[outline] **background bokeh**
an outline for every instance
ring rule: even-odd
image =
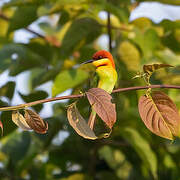
[[[59,87],[58,95],[71,94],[77,94],[85,91],[91,87],[91,80],[94,75],[90,66],[77,66],[82,62],[91,58],[92,54],[98,50],[103,49],[109,50],[112,46],[112,53],[115,59],[119,78],[115,88],[145,85],[142,79],[131,80],[138,70],[142,71],[142,65],[156,62],[174,65],[176,68],[158,70],[151,79],[151,84],[170,84],[179,85],[180,77],[180,19],[180,0],[159,0],[152,2],[137,0],[68,0],[8,0],[0,2],[0,97],[0,106],[7,106],[43,99],[52,96],[51,88],[54,83]],[[4,127],[4,134],[0,140],[0,179],[4,180],[9,179],[31,179],[44,180],[61,179],[65,180],[98,179],[160,179],[177,180],[180,176],[180,142],[177,138],[173,143],[169,141],[154,135],[145,127],[140,118],[137,107],[138,99],[145,92],[144,90],[114,94],[112,100],[116,103],[117,121],[113,129],[112,135],[108,139],[93,141],[89,141],[76,134],[67,121],[66,108],[73,100],[49,103],[33,107],[49,124],[48,134],[42,135],[31,132],[25,132],[15,126],[11,120],[11,112],[2,112],[0,117]],[[83,99],[78,102],[78,107],[83,117],[88,118],[89,112],[89,103]],[[179,90],[162,90],[167,93],[180,109],[180,101]],[[108,34],[107,13],[111,13],[111,25]],[[78,70],[83,70],[87,76],[86,80]],[[75,80],[67,77],[73,73]],[[61,81],[53,81],[58,77],[62,77]]]

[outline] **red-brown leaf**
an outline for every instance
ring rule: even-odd
[[[99,88],[91,88],[93,89],[89,89],[88,92],[86,92],[87,97],[93,109],[98,115],[106,124],[111,129],[116,121],[116,116],[115,103],[114,105],[111,101],[112,99],[111,95],[104,90]]]
[[[25,110],[25,114],[24,116],[28,125],[36,132],[42,134],[46,133],[48,129],[48,123],[43,120],[37,113],[31,110],[27,109]]]
[[[155,134],[162,137],[173,140],[173,136],[179,136],[180,134],[180,117],[177,109],[175,104],[173,102],[165,93],[158,91],[154,91],[151,96],[147,97],[146,95],[140,97],[138,106],[140,115],[143,121],[147,128]]]

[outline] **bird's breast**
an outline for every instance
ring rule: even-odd
[[[102,66],[98,68],[97,67],[96,71],[99,77],[98,87],[103,89],[107,91],[109,93],[111,93],[114,87],[117,80],[117,74],[116,70],[113,67],[109,66],[111,67],[107,66]]]

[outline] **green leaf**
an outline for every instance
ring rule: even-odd
[[[10,111],[3,111],[1,114],[1,118],[0,118],[3,124],[4,131],[3,136],[3,137],[13,132],[17,127],[12,121],[12,112]]]
[[[0,88],[0,96],[5,96],[9,98],[11,100],[14,94],[15,86],[15,82],[9,81],[9,82],[5,84],[5,85]]]
[[[87,45],[86,47],[86,45],[84,46],[80,49],[80,57],[78,58],[78,62],[83,63],[85,60],[90,59],[91,59],[93,54],[96,52],[94,48]]]
[[[32,88],[34,88],[42,84],[54,79],[59,72],[60,68],[59,66],[58,66],[54,68],[49,70],[40,68],[34,69],[31,71],[31,82]]]
[[[58,24],[62,25],[61,26],[65,24],[69,21],[70,17],[68,16],[70,16],[68,12],[64,10],[64,11],[61,12],[61,15],[59,19]]]
[[[64,9],[69,6],[70,7],[74,7],[72,6],[76,7],[74,6],[78,7],[82,6],[82,4],[86,1],[84,0],[77,0],[79,1],[75,0],[67,0],[69,1],[65,0],[58,0],[52,5],[54,6],[50,9],[49,13],[52,14],[50,13],[55,13],[60,11]]]
[[[126,158],[125,154],[123,152],[116,148],[106,145],[99,149],[99,154],[100,158],[104,159],[107,163],[109,167],[115,171],[116,172],[112,174],[116,174],[120,179],[128,179],[130,173],[132,169],[131,165]],[[117,178],[118,177],[114,178],[117,179]],[[111,177],[110,178],[111,180]]]
[[[121,59],[126,65],[128,69],[134,71],[138,71],[140,68],[140,53],[136,46],[128,41],[123,41],[118,48],[118,53]]]
[[[48,96],[47,92],[43,91],[35,91],[27,95],[22,95],[24,94],[19,93],[21,97],[26,103],[38,100],[44,99],[48,97]],[[39,104],[37,105],[32,107],[35,111],[40,112],[40,111],[43,107],[43,104]]]
[[[62,42],[60,54],[66,57],[74,50],[76,46],[78,46],[81,42],[83,40],[87,43],[89,43],[96,39],[100,34],[101,32],[101,27],[97,21],[91,18],[82,18],[74,21],[72,23],[65,35]]]
[[[150,29],[146,30],[146,31],[143,35],[142,32],[137,29],[136,30],[136,35],[134,39],[133,39],[135,43],[137,43],[143,52],[143,53],[146,58],[150,58],[152,55],[153,51],[157,50],[158,46],[159,48],[160,42],[160,38],[159,38],[157,33],[154,29]]]
[[[8,155],[10,159],[14,165],[20,160],[23,159],[27,152],[30,145],[31,139],[30,134],[27,132],[20,133],[16,132],[15,132],[11,134],[4,139],[3,140],[2,144],[3,144],[2,148],[2,152],[3,152],[7,155]]]
[[[140,157],[147,169],[148,168],[151,172],[152,174],[156,179],[157,175],[157,161],[155,153],[153,152],[148,143],[136,130],[128,127],[123,130],[122,135],[133,147],[137,153]]]
[[[171,50],[167,48],[160,51],[158,51],[157,50],[156,55],[158,58],[159,59],[163,62],[164,62],[168,64],[168,63],[174,65],[172,66],[176,66],[180,65],[180,55],[176,54]]]
[[[69,70],[66,70],[62,72],[59,73],[56,77],[54,81],[54,83],[52,89],[52,96],[56,96],[58,94],[63,92],[68,89],[73,88],[85,81],[88,77],[88,73],[80,69],[73,69]]]
[[[4,19],[0,19],[0,28],[1,26],[0,31],[0,37],[3,38],[4,36],[4,39],[7,32],[8,26],[8,22],[3,20]]]
[[[158,35],[156,31],[152,29],[150,29],[146,31],[144,35],[144,42],[147,49],[145,50],[147,51],[151,50],[154,51],[158,46],[160,42]]]
[[[180,51],[180,43],[178,42],[176,37],[175,36],[173,31],[169,31],[167,35],[163,37],[162,41],[164,46],[166,46],[172,50],[176,53],[179,53]]]
[[[106,145],[102,147],[99,151],[100,157],[103,157],[111,168],[115,169],[120,167],[120,166],[123,162],[125,159],[125,157],[121,151],[113,149],[113,148]],[[115,154],[117,154],[118,153],[119,157],[118,155],[118,159]]]
[[[31,23],[37,19],[37,16],[36,12],[37,10],[37,6],[35,5],[30,5],[26,6],[18,7],[15,12],[13,16],[10,20],[10,24],[8,30],[8,34],[13,31],[21,28],[24,28],[31,24]]]
[[[16,6],[25,5],[24,1],[23,3],[22,0],[11,0],[10,2],[4,3],[2,7],[4,8],[2,9],[9,8],[9,7]]]
[[[95,3],[97,3],[99,8],[101,9],[99,10],[103,10],[111,13],[116,16],[119,20],[121,22],[128,23],[129,19],[129,12],[126,5],[125,6],[121,6],[121,3],[116,1],[112,1],[100,0],[95,0]]]
[[[178,28],[176,29],[180,28],[180,20],[172,21],[166,19],[166,20],[161,21],[159,24],[159,25],[164,27],[166,31],[172,30]]]
[[[1,100],[0,101],[0,107],[7,107],[8,105],[8,103]]]
[[[43,0],[24,0],[26,1],[18,0],[12,0],[10,1],[6,2],[8,3],[4,3],[3,7],[2,5],[3,9],[8,8],[15,6],[19,6],[32,5],[39,5],[43,3],[45,1]]]
[[[146,17],[141,17],[137,18],[130,23],[132,24],[136,27],[142,30],[146,30],[148,28],[152,27],[153,22],[152,21],[152,20]]]
[[[27,168],[27,170],[32,163],[33,165],[33,160],[35,160],[35,158],[38,154],[41,148],[40,141],[34,141],[33,137],[31,140],[31,142],[34,142],[29,144],[31,145],[28,147],[28,151],[23,158],[24,159],[20,159],[22,160],[18,162],[17,173],[20,174],[24,171],[23,170]]]
[[[52,48],[52,46],[42,39],[38,38],[33,38],[26,46],[27,48],[33,52],[38,55],[42,58],[44,58],[47,62],[51,62],[53,58],[55,53],[56,53],[56,50]]]
[[[0,66],[0,69],[2,71],[6,70],[9,66],[10,70],[10,75],[13,76],[14,76],[26,70],[29,70],[30,68],[38,66],[38,67],[43,65],[47,63],[45,59],[44,59],[39,55],[32,51],[28,48],[25,45],[12,43],[13,44],[8,44],[4,46],[3,47],[0,51],[0,65],[2,64],[2,66]],[[15,55],[15,58],[13,58],[13,55]]]
[[[0,73],[1,73],[8,69],[11,64],[12,61],[8,55],[0,50]]]
[[[166,153],[164,159],[164,165],[169,169],[177,168],[176,167],[175,162],[170,154]]]

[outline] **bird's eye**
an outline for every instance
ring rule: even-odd
[[[98,59],[102,59],[103,58],[100,54],[100,56],[98,56]]]

